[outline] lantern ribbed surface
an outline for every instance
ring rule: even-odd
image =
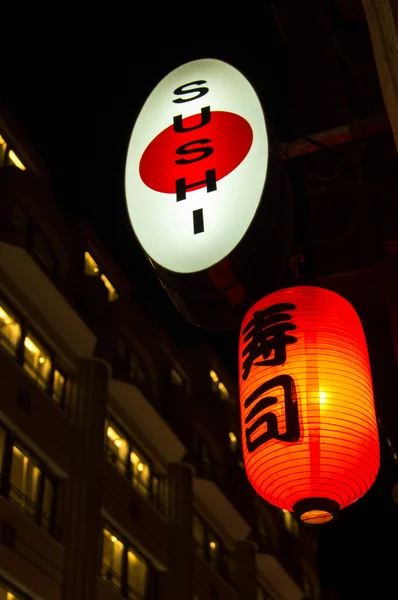
[[[257,302],[246,315],[241,327],[239,349],[240,392],[243,454],[248,479],[261,497],[280,508],[296,512],[299,506],[299,517],[305,522],[322,523],[333,518],[334,509],[344,508],[365,494],[375,480],[379,465],[379,442],[367,345],[360,319],[349,302],[334,292],[313,286],[298,286],[274,292]]]

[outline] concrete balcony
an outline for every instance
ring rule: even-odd
[[[67,345],[72,354],[81,357],[88,357],[92,355],[96,341],[96,337],[66,298],[69,284],[70,256],[71,236],[57,214],[52,214],[49,192],[32,174],[12,168],[0,169],[0,280],[8,295],[15,296],[24,307],[31,307],[31,312],[36,312],[50,327],[62,343]]]
[[[165,571],[167,567],[167,542],[168,530],[166,518],[157,511],[147,498],[144,498],[104,457],[104,464],[102,486],[102,504],[103,512],[109,522],[114,523],[116,529],[131,536],[137,549],[152,562],[158,571]]]
[[[194,494],[200,501],[214,516],[217,521],[233,540],[239,540],[246,539],[251,530],[250,526],[237,510],[234,505],[216,483],[212,480],[200,478],[194,478]]]
[[[163,456],[166,462],[177,462],[181,460],[186,452],[186,448],[168,424],[154,407],[137,385],[113,378],[111,378],[109,388],[109,393],[112,397],[136,424],[142,433],[156,448],[157,452]]]
[[[73,424],[52,398],[42,389],[31,378],[23,369],[21,365],[2,348],[0,348],[0,367],[1,393],[0,414],[1,418],[18,436],[21,441],[32,451],[41,456],[54,473],[61,477],[71,474],[73,449],[75,442],[75,433]]]
[[[237,600],[237,593],[229,583],[199,556],[195,554],[194,559],[194,593],[199,598],[216,598],[219,600]]]
[[[57,335],[69,348],[76,355],[83,358],[90,357],[93,353],[96,341],[96,337],[71,305],[29,254],[26,249],[0,241],[0,279],[4,282],[6,291],[13,287],[17,288],[19,298],[27,297],[27,305],[32,304],[34,308],[49,325]],[[7,285],[8,280],[12,286]]]
[[[290,576],[275,557],[270,554],[257,554],[256,558],[257,568],[259,574],[262,580],[266,581],[266,586],[272,596],[276,600],[303,600],[303,593],[299,587]]]
[[[34,596],[46,600],[61,600],[64,575],[64,547],[36,524],[31,521],[20,509],[4,498],[0,496],[0,543],[1,569],[5,571],[18,582],[22,574],[24,583]]]

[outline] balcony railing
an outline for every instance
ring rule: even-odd
[[[128,598],[130,600],[145,600],[146,596],[143,595],[128,584],[122,576],[114,571],[110,566],[103,564],[101,566],[101,577],[107,581],[113,587],[124,597]]]
[[[152,504],[156,510],[164,516],[166,515],[166,504],[164,494],[155,493],[151,485],[150,480],[146,483],[140,480],[131,470],[127,460],[124,460],[118,455],[106,444],[104,450],[107,459],[140,494],[142,496]],[[165,483],[163,479],[163,487]]]
[[[58,527],[54,527],[53,519],[44,512],[42,507],[40,508],[39,504],[27,495],[21,492],[19,488],[12,484],[10,484],[8,496],[9,502],[15,505],[21,510],[33,521],[45,530],[51,534],[51,536],[58,540],[61,540],[61,532]],[[1,486],[1,479],[0,484]]]
[[[122,587],[122,576],[117,573],[109,566],[103,563],[101,565],[101,577],[113,586],[116,590],[121,591]]]

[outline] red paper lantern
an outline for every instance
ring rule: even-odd
[[[292,512],[306,524],[319,524],[332,520],[338,511],[363,496],[373,483],[379,468],[379,442],[367,345],[359,317],[348,301],[332,291],[312,286],[299,286],[274,292],[257,302],[246,315],[241,327],[239,349],[242,444],[247,477],[258,494],[273,505]]]

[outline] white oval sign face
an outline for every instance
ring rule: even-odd
[[[134,126],[128,149],[125,178],[128,213],[136,236],[150,258],[161,266],[174,272],[191,273],[207,269],[227,256],[242,239],[254,216],[261,199],[266,176],[268,157],[268,141],[264,116],[258,97],[247,79],[235,68],[219,60],[201,59],[183,65],[171,72],[158,84],[145,103]]]

